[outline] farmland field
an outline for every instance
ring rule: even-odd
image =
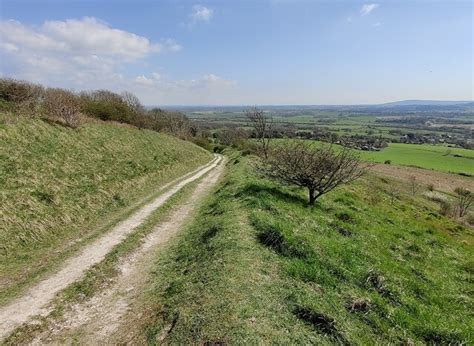
[[[457,148],[450,148],[445,146],[425,145],[392,143],[386,148],[377,152],[361,152],[361,157],[365,160],[382,163],[390,159],[391,164],[412,166],[446,172],[459,173],[474,175],[474,151],[472,150]]]

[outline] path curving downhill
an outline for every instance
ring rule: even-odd
[[[0,340],[4,339],[20,325],[26,322],[33,316],[45,316],[52,310],[48,305],[60,291],[81,278],[87,270],[104,259],[113,248],[120,243],[149,217],[152,212],[161,206],[171,197],[188,184],[200,178],[220,165],[223,157],[216,155],[211,162],[162,187],[161,190],[168,189],[151,202],[147,204],[92,243],[88,245],[77,255],[68,259],[61,269],[29,288],[26,293],[3,306],[0,307]]]
[[[84,345],[144,344],[144,338],[141,334],[136,322],[141,319],[146,309],[142,300],[142,295],[150,286],[150,273],[155,269],[157,253],[192,219],[197,211],[201,202],[210,192],[217,183],[225,167],[221,163],[199,182],[187,198],[181,203],[174,206],[168,216],[163,220],[155,225],[153,229],[143,240],[142,244],[132,253],[121,258],[117,266],[118,274],[107,288],[98,292],[89,299],[75,303],[68,307],[60,319],[52,320],[42,332],[33,336],[32,345],[56,344],[71,344],[71,342]]]

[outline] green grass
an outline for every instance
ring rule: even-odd
[[[160,186],[211,160],[211,155],[193,144],[169,136],[146,130],[139,130],[130,126],[92,121],[75,130],[36,119],[13,118],[0,114],[0,187],[0,281],[1,285],[0,300],[11,294],[13,289],[33,280],[62,260],[69,253],[106,230],[132,212],[148,197],[154,194]]]
[[[306,207],[306,191],[283,187],[254,175],[250,158],[233,155],[229,161],[226,175],[221,185],[203,207],[195,221],[158,260],[152,289],[144,295],[147,311],[138,332],[145,331],[150,343],[157,343],[161,337],[169,344],[220,342],[235,344],[273,343],[278,344],[379,344],[424,343],[453,344],[474,342],[472,316],[474,287],[472,282],[473,264],[473,231],[437,213],[438,206],[420,196],[413,197],[401,186],[401,196],[390,206],[388,192],[393,182],[371,176],[324,196],[315,208]]]
[[[361,152],[362,158],[370,161],[383,163],[387,160],[391,160],[392,164],[413,166],[445,172],[464,173],[474,175],[474,150],[455,148],[451,148],[439,145],[424,145],[410,144],[392,143],[386,148],[379,152]],[[454,155],[460,155],[463,157],[457,157]]]

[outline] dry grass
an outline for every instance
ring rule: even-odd
[[[119,218],[125,211],[129,211],[161,185],[197,167],[210,159],[211,155],[193,144],[155,132],[95,121],[86,123],[79,129],[72,129],[40,120],[17,118],[14,123],[9,121],[10,117],[0,113],[0,187],[0,281],[2,288],[0,298],[10,288],[39,274],[79,243],[105,230],[108,223]]]
[[[474,178],[461,176],[459,175],[424,169],[419,168],[390,165],[377,164],[370,167],[370,169],[379,175],[397,179],[398,180],[409,181],[410,177],[414,176],[418,182],[426,187],[431,184],[433,185],[436,190],[452,193],[457,186],[462,186],[471,190],[474,191]]]

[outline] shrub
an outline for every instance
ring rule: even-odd
[[[387,164],[389,165],[393,162],[391,160],[386,160],[385,159],[384,164]]]
[[[456,211],[459,217],[463,217],[466,214],[470,207],[474,202],[474,194],[470,191],[462,187],[459,187],[454,190],[457,196],[456,205]]]
[[[466,219],[467,223],[472,226],[474,226],[474,214],[469,214]]]
[[[22,109],[26,108],[30,110],[35,109],[39,105],[44,93],[44,89],[39,85],[34,84],[24,81],[19,81],[12,79],[0,79],[0,99],[9,103],[13,104],[13,107],[17,109]]]
[[[423,196],[428,199],[430,200],[438,203],[449,202],[448,198],[444,195],[441,193],[434,191],[428,191],[424,193],[423,192]]]
[[[87,93],[83,93],[80,95],[82,112],[92,117],[98,118],[105,121],[110,120],[129,123],[133,117],[133,113],[129,106],[121,96],[115,93],[105,90],[99,90]]]
[[[356,153],[349,148],[343,146],[335,150],[332,145],[317,146],[301,142],[295,141],[278,147],[271,151],[260,170],[270,178],[274,179],[282,183],[306,188],[308,191],[308,201],[309,205],[314,205],[317,199],[329,192],[342,185],[347,184],[357,179],[363,174],[364,170]]]
[[[451,216],[453,211],[452,210],[452,205],[447,201],[442,201],[440,204],[440,208],[439,213],[444,216]]]
[[[73,93],[69,91],[61,89],[47,89],[45,96],[44,104],[48,114],[64,122],[68,126],[72,128],[76,128],[80,125],[82,121],[82,117],[80,113],[80,105],[78,97]]]

